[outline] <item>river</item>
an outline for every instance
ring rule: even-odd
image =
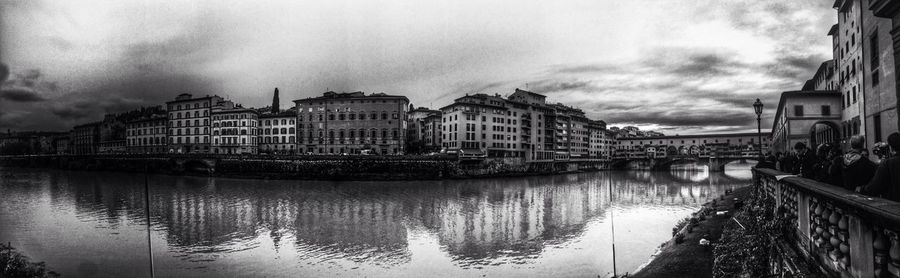
[[[613,242],[616,250],[615,262],[618,273],[632,272],[650,259],[660,244],[671,238],[672,226],[708,201],[732,189],[750,184],[748,165],[729,165],[725,172],[681,169],[664,172],[618,171],[542,176],[463,180],[382,182],[254,180],[156,175],[149,175],[152,255],[156,277],[599,277],[610,277],[613,272]],[[143,174],[0,168],[0,242],[8,242],[35,261],[45,261],[48,268],[68,277],[149,277]]]

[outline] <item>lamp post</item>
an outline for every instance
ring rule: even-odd
[[[760,157],[763,157],[762,145],[761,124],[761,116],[763,109],[763,105],[760,100],[761,99],[756,99],[756,101],[753,105],[756,115],[757,115],[758,131],[759,142],[758,143],[759,147],[759,151]]]

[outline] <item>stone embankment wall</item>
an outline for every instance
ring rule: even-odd
[[[521,158],[494,158],[472,162],[461,162],[454,158],[444,157],[403,156],[393,157],[341,157],[337,156],[297,157],[257,157],[221,156],[217,157],[189,156],[162,157],[144,156],[140,157],[104,155],[105,156],[28,156],[0,157],[0,166],[9,167],[21,167],[50,168],[72,170],[94,170],[140,172],[148,171],[153,173],[204,175],[251,178],[350,180],[397,180],[493,177],[550,174],[578,170],[597,170],[599,167],[572,167],[579,165],[559,164],[541,164],[527,163]]]

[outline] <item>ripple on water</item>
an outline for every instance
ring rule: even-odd
[[[152,176],[151,215],[153,231],[167,248],[157,249],[160,264],[174,276],[223,276],[295,274],[299,276],[404,276],[431,269],[450,277],[479,275],[501,269],[510,275],[535,275],[541,273],[599,274],[609,272],[607,251],[596,246],[610,246],[609,230],[610,212],[615,214],[617,248],[643,254],[619,263],[620,269],[635,268],[646,260],[660,243],[671,237],[671,226],[701,204],[729,189],[745,185],[749,182],[716,172],[679,174],[666,173],[602,172],[547,176],[475,180],[382,182],[263,181],[188,177]],[[0,169],[0,191],[9,197],[0,199],[0,207],[15,207],[23,213],[0,213],[10,223],[27,223],[32,231],[57,231],[59,222],[66,223],[67,233],[53,238],[52,233],[23,233],[14,228],[0,226],[0,235],[13,233],[27,243],[49,246],[78,246],[61,254],[39,250],[34,255],[61,269],[78,269],[80,262],[71,259],[101,253],[115,254],[97,269],[104,276],[128,276],[135,261],[142,261],[132,250],[145,239],[138,227],[145,221],[142,184],[129,175],[70,172],[24,172]],[[74,271],[62,275],[80,276]]]

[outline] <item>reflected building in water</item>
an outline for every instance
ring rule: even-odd
[[[402,182],[325,182],[267,181],[161,176],[151,176],[152,195],[151,204],[154,225],[165,232],[169,246],[187,253],[216,251],[261,237],[270,237],[276,248],[288,245],[300,251],[300,255],[323,260],[342,259],[388,264],[408,262],[411,255],[408,246],[410,231],[423,231],[434,236],[459,265],[481,264],[498,257],[525,258],[539,254],[550,245],[561,244],[580,235],[591,221],[602,220],[611,206],[622,207],[649,205],[688,205],[694,207],[720,195],[726,190],[746,185],[748,180],[728,177],[722,173],[672,172],[666,176],[647,172],[608,172],[498,179]],[[143,222],[143,178],[123,174],[93,175],[89,173],[65,172],[62,177],[50,179],[49,194],[58,203],[74,201],[79,215],[83,220],[115,225],[125,217],[135,222]]]

